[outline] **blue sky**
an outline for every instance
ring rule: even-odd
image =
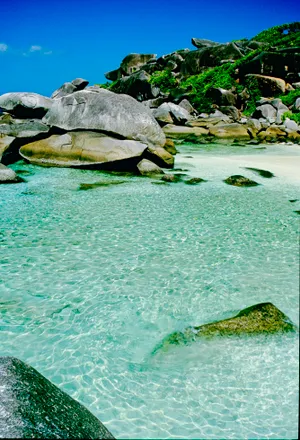
[[[181,48],[193,48],[190,41],[192,37],[206,38],[221,42],[225,42],[244,37],[249,38],[269,27],[280,24],[300,20],[300,2],[293,0],[278,1],[254,0],[250,3],[242,0],[236,1],[216,0],[212,1],[154,0],[143,2],[139,0],[107,1],[51,0],[10,0],[1,2],[0,53],[0,94],[12,91],[27,91],[40,93],[48,96],[63,83],[79,76],[89,80],[90,84],[105,82],[104,73],[118,67],[123,57],[132,52],[165,54]]]

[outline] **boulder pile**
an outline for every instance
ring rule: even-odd
[[[87,87],[88,82],[80,77],[71,82],[66,83],[53,93],[51,99],[34,93],[6,93],[0,97],[0,107],[2,111],[0,117],[0,160],[3,166],[12,163],[21,158],[33,163],[46,166],[81,167],[91,167],[99,169],[132,171],[141,174],[145,174],[145,159],[148,168],[153,170],[157,167],[172,168],[174,163],[173,155],[165,149],[166,139],[164,132],[152,114],[151,110],[129,95],[121,95],[95,86]],[[1,167],[1,175],[6,175]],[[1,181],[8,181],[5,176]]]

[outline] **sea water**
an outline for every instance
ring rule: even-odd
[[[200,340],[190,345],[171,347],[168,352],[152,352],[168,333],[232,316],[241,309],[259,302],[272,302],[299,325],[299,218],[300,201],[290,202],[300,197],[298,183],[283,177],[266,179],[241,168],[233,160],[237,154],[259,154],[268,157],[269,151],[251,148],[182,146],[175,165],[187,170],[181,173],[204,178],[207,182],[192,186],[182,182],[158,186],[153,179],[83,170],[38,167],[21,162],[11,165],[27,182],[0,186],[1,295],[0,300],[1,355],[15,356],[31,365],[95,414],[117,438],[232,438],[287,439],[296,438],[298,413],[298,334]],[[239,188],[226,185],[222,180],[232,174],[242,174],[261,183],[257,187]],[[82,183],[106,182],[114,180],[123,184],[96,187],[85,191],[79,189]],[[285,156],[289,149],[277,145],[277,152]]]

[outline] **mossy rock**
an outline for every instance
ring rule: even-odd
[[[259,183],[240,175],[232,175],[223,181],[229,185],[231,185],[241,187],[247,187],[258,186],[259,184]]]
[[[261,176],[262,177],[266,178],[270,178],[275,177],[273,173],[269,171],[256,168],[249,167],[245,167],[245,169],[252,171],[257,174]]]
[[[208,181],[207,180],[200,178],[195,177],[185,181],[186,184],[191,185],[195,185],[201,183]]]
[[[154,351],[154,353],[160,350],[166,351],[170,345],[177,345],[188,344],[202,337],[209,338],[218,337],[241,336],[253,336],[292,332],[296,332],[297,328],[286,315],[270,302],[267,302],[254,305],[242,310],[235,316],[231,318],[195,327],[189,327],[182,332],[175,332],[165,338],[162,342]]]
[[[113,181],[103,181],[92,183],[81,183],[79,186],[78,190],[82,190],[84,191],[100,187],[107,187],[111,186],[125,183],[125,181],[115,181],[111,180]]]

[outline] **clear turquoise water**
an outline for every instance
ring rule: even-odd
[[[183,184],[156,185],[146,178],[112,176],[95,171],[42,168],[18,163],[11,168],[30,170],[26,183],[0,186],[1,294],[0,305],[1,355],[13,355],[27,362],[91,410],[117,438],[273,438],[288,439],[297,437],[298,399],[298,335],[293,335],[201,341],[189,346],[172,348],[169,352],[151,355],[152,350],[167,334],[186,327],[229,317],[240,309],[259,302],[271,301],[299,325],[299,216],[292,211],[300,209],[300,202],[290,203],[289,199],[300,198],[299,185],[277,178],[268,180],[242,171],[263,185],[253,188],[237,188],[226,185],[206,163],[200,168],[189,166],[188,174],[209,178],[208,182],[195,187]],[[126,181],[121,185],[78,191],[79,185],[113,178]],[[209,155],[211,150],[186,146],[176,159],[178,166],[187,167],[185,155]],[[238,152],[258,153],[259,150],[216,147],[213,154],[234,156]]]

